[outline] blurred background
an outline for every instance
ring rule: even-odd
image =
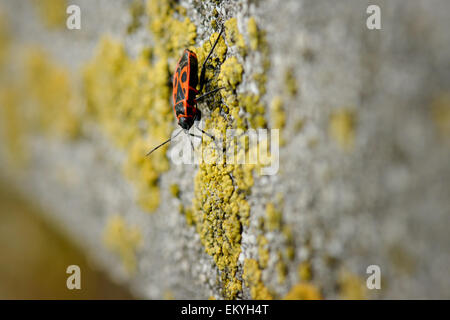
[[[129,299],[133,297],[127,289],[112,282],[110,278],[90,261],[72,239],[68,239],[60,232],[58,227],[42,219],[42,214],[33,203],[22,198],[4,185],[0,185],[0,222],[1,229],[0,236],[1,250],[0,263],[1,267],[0,274],[0,299]],[[82,271],[82,291],[69,291],[66,286],[66,280],[70,274],[66,273],[67,266],[77,264]]]
[[[319,0],[204,1],[196,0],[0,0],[0,298],[7,299],[340,299],[450,299],[450,232],[450,26],[448,1]],[[178,165],[169,159],[170,145],[145,158],[146,151],[168,138],[177,126],[171,105],[171,81],[177,61],[186,47],[195,52],[201,65],[223,25],[225,30],[206,69],[207,91],[224,85],[224,90],[200,104],[206,129],[280,129],[280,168],[276,175],[261,176],[257,166],[224,164]],[[82,290],[67,290],[68,265],[80,265]],[[368,268],[375,264],[381,271],[381,289],[367,288]]]

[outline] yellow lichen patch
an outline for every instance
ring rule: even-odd
[[[237,20],[236,18],[231,18],[225,22],[225,32],[227,41],[229,46],[236,46],[240,55],[243,57],[245,57],[247,50],[244,37],[243,36],[239,31],[238,27]]]
[[[286,120],[286,115],[283,108],[283,102],[280,96],[276,96],[272,101],[271,108],[272,116],[273,128],[281,129],[284,128]]]
[[[127,33],[132,33],[136,31],[141,25],[141,21],[140,20],[143,15],[145,12],[145,7],[142,1],[140,0],[134,0],[130,6],[129,9],[131,20],[127,27]]]
[[[248,32],[250,40],[250,46],[252,50],[257,50],[260,45],[261,40],[260,38],[260,34],[256,21],[254,17],[250,17],[250,19],[248,21]]]
[[[283,102],[281,96],[277,96],[273,98],[270,109],[271,110],[272,128],[281,130],[280,131],[280,146],[283,146],[285,144],[285,140],[282,133],[285,126],[286,120],[286,114],[283,106]]]
[[[270,49],[266,39],[266,32],[259,27],[258,26],[254,17],[251,17],[248,21],[248,33],[250,42],[250,46],[253,50],[258,51],[261,55],[261,60],[263,72],[254,73],[253,78],[257,83],[260,95],[267,93],[265,87],[267,80],[267,74],[269,70],[271,62],[270,61]]]
[[[223,36],[221,36],[218,40],[217,44],[213,52],[208,61],[208,66],[205,73],[205,79],[214,79],[216,71],[221,64],[225,61],[225,56],[227,51],[227,47]],[[220,33],[216,32],[211,35],[209,40],[205,41],[202,46],[198,47],[190,47],[190,49],[196,53],[198,61],[198,76],[200,80],[202,66],[206,58],[210,52],[213,45],[217,39]],[[204,87],[204,92],[212,90],[216,88],[221,85],[220,80],[218,81],[213,81],[208,84]],[[231,90],[231,86],[225,84],[226,89],[222,90]],[[218,94],[213,97],[219,96]],[[219,69],[223,71],[223,68]],[[199,82],[198,88],[200,84]]]
[[[293,260],[295,258],[295,254],[294,239],[292,230],[290,226],[288,225],[283,225],[282,228],[282,232],[286,240],[286,256],[289,260]]]
[[[165,155],[166,145],[146,159],[145,155],[151,146],[156,145],[169,137],[173,128],[174,119],[170,99],[171,94],[170,79],[171,72],[184,49],[194,44],[196,36],[196,26],[187,18],[180,20],[174,17],[186,14],[176,1],[148,1],[146,8],[155,45],[145,50],[135,59],[130,58],[121,44],[113,40],[105,38],[100,44],[96,56],[86,67],[84,77],[88,109],[93,118],[101,124],[110,136],[128,155],[124,168],[127,176],[136,184],[139,204],[146,210],[152,212],[159,206],[160,197],[158,181],[159,175],[169,169],[169,162]]]
[[[14,87],[7,87],[3,88],[0,88],[0,110],[1,136],[5,139],[4,143],[7,148],[9,161],[12,165],[20,165],[24,163],[25,159],[25,155],[24,138],[23,134],[25,129],[22,116],[20,114],[20,92]]]
[[[303,281],[307,281],[311,280],[312,275],[310,263],[306,262],[303,262],[299,264],[298,269],[298,275],[300,280]]]
[[[133,142],[128,151],[128,156],[125,165],[125,173],[130,180],[134,182],[138,192],[137,196],[139,205],[144,209],[152,212],[158,208],[160,201],[160,191],[158,183],[159,174],[168,170],[169,166],[169,162],[163,153],[156,153],[155,156],[150,159],[144,156],[148,149],[149,141],[136,136],[136,140]]]
[[[246,286],[250,288],[251,298],[257,300],[269,300],[273,299],[272,295],[268,289],[264,285],[262,281],[262,276],[261,271],[256,260],[252,259],[246,259],[244,262],[243,278]]]
[[[200,164],[199,171],[195,179],[195,197],[193,203],[195,224],[206,252],[213,257],[220,272],[223,285],[223,295],[227,298],[234,298],[241,289],[241,284],[237,277],[238,259],[241,250],[240,246],[242,226],[248,224],[248,220],[250,208],[246,196],[252,185],[252,181],[246,181],[245,176],[251,173],[251,169],[243,165],[228,165],[222,162],[210,164],[204,163]],[[233,178],[238,181],[235,186],[233,183]]]
[[[278,276],[278,283],[280,283],[281,284],[285,282],[287,273],[288,272],[286,263],[285,263],[281,252],[278,252],[278,260],[276,264],[276,268]]]
[[[298,133],[302,130],[303,130],[303,129],[305,125],[305,119],[303,118],[299,118],[301,119],[296,120],[294,124],[294,130],[297,134]]]
[[[180,197],[180,190],[178,185],[176,184],[172,184],[170,187],[170,193],[171,193],[173,197],[178,198]]]
[[[292,70],[290,69],[285,72],[285,87],[286,93],[292,97],[296,95],[297,93],[298,88],[298,84],[294,74]]]
[[[318,289],[313,285],[309,283],[300,283],[298,284],[293,286],[289,292],[289,293],[285,295],[284,299],[287,300],[319,300],[323,299]]]
[[[238,268],[238,258],[241,251],[240,245],[242,229],[248,222],[250,207],[246,199],[254,182],[253,177],[254,165],[238,164],[227,163],[225,155],[222,159],[217,158],[215,162],[201,162],[195,181],[195,197],[193,203],[194,219],[197,230],[207,253],[213,257],[221,274],[223,286],[223,295],[227,298],[234,298],[243,286],[236,276]],[[213,132],[215,136],[225,138],[226,129],[235,128],[232,121],[228,121],[220,113],[220,109],[216,108],[211,114],[211,118],[206,120],[205,129]],[[206,150],[216,146],[208,139],[204,139],[202,147]]]
[[[281,220],[282,216],[280,211],[276,209],[275,205],[271,202],[266,205],[266,225],[268,230],[271,231],[280,230],[281,226]]]
[[[10,41],[9,32],[7,22],[7,18],[0,8],[0,69],[1,71],[2,67],[6,61],[7,58],[9,53]]]
[[[29,49],[24,63],[26,71],[24,89],[30,99],[30,106],[27,110],[33,123],[42,131],[64,138],[74,138],[78,136],[80,131],[80,116],[76,109],[77,105],[76,97],[70,80],[69,71],[55,63],[51,59],[45,52],[37,48]]]
[[[266,237],[262,235],[259,235],[258,238],[258,250],[259,260],[259,264],[261,267],[263,269],[267,267],[269,258],[268,241]]]
[[[225,61],[221,68],[218,81],[220,87],[225,87],[224,92],[231,90],[235,90],[237,86],[241,83],[242,79],[243,68],[241,64],[238,62],[236,57],[231,57]]]
[[[225,105],[222,109],[233,117],[235,127],[239,128],[244,129],[244,120],[240,117],[239,113],[241,109],[239,105],[238,98],[234,93],[237,87],[242,80],[243,67],[237,60],[235,57],[231,57],[221,66],[221,70],[218,77],[218,87],[224,87],[224,89],[220,92]]]
[[[169,290],[167,290],[164,292],[163,299],[166,300],[174,300],[175,298],[173,292]]]
[[[239,97],[239,103],[242,109],[248,114],[247,118],[248,118],[249,127],[254,128],[265,128],[267,124],[265,117],[265,113],[266,109],[264,105],[260,100],[260,96],[253,94],[241,94]]]
[[[218,41],[213,53],[207,63],[212,67],[206,69],[205,78],[210,80],[214,74],[214,70],[217,68],[218,64],[223,64],[227,50],[227,47],[224,39],[222,35]],[[198,65],[199,79],[200,79],[201,66],[211,50],[213,45],[217,39],[219,34],[220,33],[216,32],[211,35],[209,40],[204,42],[202,46],[198,48],[194,47],[189,48],[196,53],[198,61]]]
[[[200,163],[199,168],[195,181],[192,216],[198,233],[207,253],[213,257],[220,272],[222,287],[222,295],[228,299],[235,298],[242,289],[242,284],[237,274],[238,270],[238,258],[241,252],[240,246],[242,229],[248,224],[250,206],[247,200],[254,182],[253,173],[257,166],[253,164],[238,164],[234,162],[226,162],[228,154],[220,155],[214,151],[216,144],[209,139],[203,139],[202,145],[204,162]],[[226,129],[245,129],[250,126],[257,128],[265,126],[265,108],[257,95],[244,93],[237,96],[236,92],[243,78],[244,69],[237,57],[232,56],[224,61],[227,50],[226,44],[236,47],[241,55],[246,52],[245,42],[237,27],[237,20],[233,18],[225,22],[226,43],[220,38],[211,62],[214,70],[220,65],[220,72],[216,78],[213,71],[207,71],[206,78],[210,80],[209,88],[225,87],[220,93],[223,103],[215,100],[207,106],[211,111],[210,118],[206,118],[204,130],[211,132],[223,145],[228,147],[238,145],[237,157],[248,156],[249,149],[246,143],[237,143],[226,140]],[[218,35],[217,31],[199,48],[191,48],[197,55],[201,65]],[[262,284],[260,280],[256,292],[263,296]]]
[[[164,152],[167,147],[155,153],[150,157],[144,157],[151,146],[156,144],[169,136],[173,127],[173,116],[169,102],[170,89],[167,85],[168,69],[167,61],[159,60],[153,64],[149,60],[145,51],[136,59],[129,58],[121,44],[113,40],[105,38],[100,45],[96,56],[86,68],[84,75],[84,81],[89,113],[101,125],[116,144],[126,151],[128,156],[124,166],[126,174],[137,186],[138,200],[142,207],[149,211],[154,211],[159,205],[160,200],[158,182],[159,175],[169,169],[169,163]]]
[[[365,299],[366,295],[366,287],[364,281],[360,277],[355,274],[348,271],[342,270],[339,274],[339,280],[338,278],[339,288],[339,294],[342,299],[354,300],[358,300]]]
[[[195,44],[196,35],[196,26],[191,22],[189,18],[184,18],[182,21],[174,18],[175,11],[185,16],[184,8],[178,5],[176,1],[160,0],[151,0],[147,2],[147,13],[150,23],[150,29],[154,35],[156,44],[154,48],[157,56],[161,59],[171,59],[174,67],[176,62],[175,59],[178,59],[184,49],[189,47]]]
[[[68,5],[66,0],[32,0],[36,7],[36,8],[40,15],[45,25],[50,28],[61,28],[65,26],[66,16],[66,9]]]
[[[186,220],[187,224],[191,226],[194,225],[194,217],[192,208],[187,208],[182,205],[181,204],[180,210],[181,208],[180,212],[185,215]]]
[[[122,217],[118,215],[109,218],[106,226],[104,236],[104,243],[110,250],[119,255],[125,268],[129,273],[133,273],[136,269],[137,260],[136,257],[137,251],[142,243],[142,238],[140,229],[137,227],[128,225]]]
[[[349,150],[353,148],[354,144],[356,124],[356,119],[354,111],[347,109],[340,109],[332,114],[330,118],[329,125],[329,133],[332,138],[336,141],[341,148],[345,150]]]
[[[435,98],[431,105],[432,114],[434,122],[436,125],[440,133],[443,137],[450,138],[450,93],[440,94],[437,98]]]

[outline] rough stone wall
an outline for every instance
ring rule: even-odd
[[[45,209],[46,214],[87,251],[92,259],[119,281],[127,284],[137,295],[146,298],[241,298],[245,299],[288,298],[450,298],[449,266],[450,96],[450,23],[446,15],[450,8],[448,1],[301,1],[297,0],[231,1],[65,1],[50,0],[44,1],[0,1],[0,85],[1,124],[0,171],[2,179]],[[201,104],[206,130],[262,128],[281,129],[280,170],[273,176],[259,176],[257,165],[177,165],[170,160],[171,145],[145,159],[146,150],[167,138],[176,126],[171,107],[169,80],[184,47],[193,49],[202,63],[223,23],[225,27],[224,40],[220,40],[207,73],[209,89],[226,86],[218,95]],[[79,4],[82,16],[82,30],[65,29],[66,5]],[[366,268],[373,264],[381,267],[382,290],[366,290]],[[382,30],[366,29],[367,5],[378,4],[381,9]],[[214,145],[204,137],[202,144],[205,148]]]

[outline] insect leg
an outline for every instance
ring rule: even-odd
[[[207,57],[203,63],[201,71],[200,80],[200,87],[199,91],[200,93],[202,89],[204,84],[205,79],[206,65],[207,62],[212,54],[214,50],[216,45],[217,45],[218,41],[222,34],[224,29],[223,25],[222,27],[219,34],[219,35],[215,41],[213,46],[210,51]]]
[[[222,89],[225,89],[225,87],[220,87],[205,93],[202,95],[196,98],[196,100],[197,102],[203,99],[207,96],[213,94]]]
[[[195,154],[195,152],[194,146],[192,140],[189,136],[189,140],[192,148],[192,150]]]
[[[215,137],[212,135],[208,133],[201,129],[198,125],[198,124],[197,122],[194,126],[204,134],[209,137],[209,138],[213,140],[214,144],[215,144],[216,150],[219,150],[219,148]]]
[[[196,128],[204,134],[211,138],[211,139],[215,141],[215,137],[212,135],[208,133],[201,129],[198,125],[198,124],[199,123],[195,124],[195,128]]]
[[[197,135],[190,133],[189,134],[190,136],[202,139],[202,136]]]

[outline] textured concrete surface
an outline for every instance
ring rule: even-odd
[[[264,54],[256,49],[245,56],[231,47],[226,56],[237,56],[245,69],[239,90],[259,93],[265,106],[269,127],[276,128],[270,107],[275,97],[281,97],[286,122],[282,132],[286,143],[280,148],[280,169],[278,175],[257,177],[247,199],[251,208],[248,226],[243,226],[237,278],[241,279],[245,259],[261,260],[261,235],[267,240],[268,262],[262,269],[262,282],[276,298],[282,298],[297,284],[305,281],[314,285],[324,298],[450,298],[449,256],[450,178],[450,100],[450,36],[449,3],[445,1],[295,1],[204,1],[184,0],[179,2],[197,28],[196,45],[202,44],[213,32],[211,25],[214,7],[223,21],[236,17],[240,31],[246,36],[249,16],[266,35],[270,68],[264,71]],[[148,214],[136,203],[136,190],[123,174],[124,153],[113,144],[94,121],[84,121],[82,138],[69,141],[37,134],[26,137],[26,146],[30,160],[27,166],[15,170],[8,161],[5,148],[0,148],[0,172],[2,178],[43,208],[47,218],[57,223],[117,280],[127,284],[136,295],[146,298],[222,298],[222,284],[214,259],[206,253],[195,227],[189,225],[179,210],[180,203],[190,205],[194,196],[194,180],[198,166],[174,165],[159,177],[160,206],[154,213]],[[82,12],[82,30],[48,30],[30,1],[1,1],[0,7],[8,16],[10,35],[19,51],[32,43],[45,48],[58,63],[67,67],[74,82],[82,87],[80,68],[91,59],[102,35],[110,34],[123,43],[129,56],[135,57],[141,49],[152,44],[153,38],[147,27],[145,14],[140,17],[142,24],[131,34],[126,32],[131,20],[130,1],[69,1],[80,5]],[[119,256],[104,246],[105,227],[114,215],[122,216],[127,225],[139,227],[141,240],[136,249],[136,271],[128,273]],[[364,290],[367,265],[381,266],[382,290]],[[282,216],[279,228],[261,230],[260,223],[267,216],[267,203],[275,203]],[[366,29],[366,9],[369,4],[380,4],[382,30]],[[259,92],[251,78],[262,71],[267,77],[266,94]],[[237,298],[251,299],[251,287],[244,282]],[[176,183],[182,191],[179,198],[171,196],[170,186]],[[293,248],[293,257],[285,258],[286,248]],[[10,70],[3,74],[3,86],[7,77],[15,77]],[[284,226],[289,226],[293,236],[287,236]],[[307,265],[308,275],[297,271]]]

